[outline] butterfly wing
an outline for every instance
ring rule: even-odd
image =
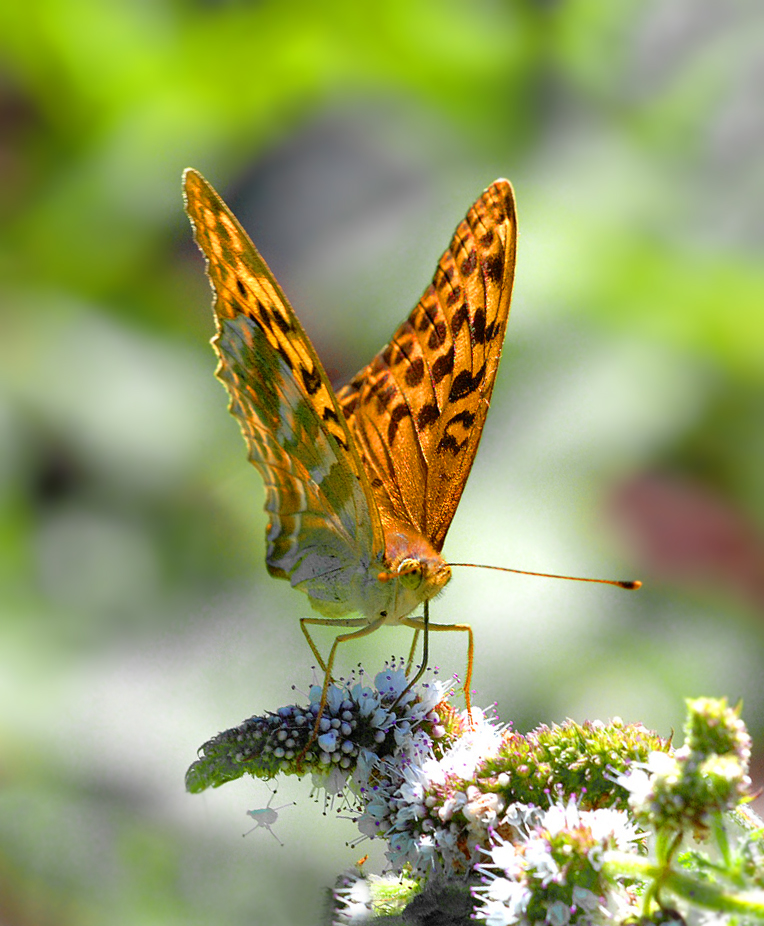
[[[398,328],[389,344],[337,394],[371,479],[385,530],[394,530],[396,524],[415,525],[439,553],[472,466],[490,401],[506,329],[514,275],[516,244],[516,215],[513,189],[507,180],[498,180],[474,203],[439,262],[434,279],[406,321]]]
[[[267,265],[224,202],[200,174],[190,169],[184,173],[185,202],[198,245],[207,258],[207,272],[213,288],[217,333],[212,341],[220,359],[216,373],[230,393],[230,410],[238,421],[249,450],[249,458],[262,475],[266,491],[265,508],[269,515],[266,562],[270,573],[309,593],[315,608],[332,617],[358,609],[360,574],[381,559],[384,549],[382,529],[372,489],[333,390],[308,337]]]

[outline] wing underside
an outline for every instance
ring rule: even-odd
[[[267,565],[271,574],[288,579],[339,614],[348,609],[352,574],[383,555],[383,536],[373,492],[335,396],[315,351],[274,277],[240,225],[210,185],[194,170],[184,174],[185,205],[194,227],[196,240],[207,259],[207,270],[215,295],[214,306],[217,328],[213,343],[220,359],[217,374],[230,394],[230,410],[239,423],[249,449],[249,458],[263,476],[266,492],[265,510],[269,513]]]

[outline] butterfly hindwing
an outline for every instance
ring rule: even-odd
[[[187,170],[184,176],[186,208],[194,226],[196,240],[207,258],[207,271],[214,290],[217,333],[212,341],[220,359],[217,374],[230,393],[230,409],[239,422],[249,450],[250,459],[263,476],[266,489],[266,509],[269,514],[267,564],[270,572],[302,587],[325,613],[339,614],[347,612],[347,595],[358,566],[382,558],[384,544],[379,517],[370,485],[335,396],[312,345],[271,272],[231,212],[208,183],[195,171]]]
[[[516,217],[513,189],[507,180],[498,180],[487,189],[470,210],[441,259],[432,282],[407,320],[399,327],[388,345],[337,394],[370,478],[386,530],[397,524],[412,524],[440,551],[473,463],[491,397],[508,318],[514,274],[516,242]]]

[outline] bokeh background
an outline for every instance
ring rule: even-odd
[[[264,572],[262,489],[212,371],[210,294],[180,201],[181,170],[194,165],[225,195],[283,284],[337,383],[350,376],[381,347],[424,289],[455,226],[485,185],[501,174],[514,181],[519,205],[520,239],[515,297],[503,361],[480,453],[445,547],[449,559],[645,581],[640,593],[461,569],[433,611],[433,620],[470,620],[476,632],[475,699],[525,731],[540,722],[620,716],[669,734],[683,722],[683,697],[702,694],[741,698],[756,747],[756,781],[764,784],[764,196],[764,18],[756,0],[599,3],[595,0],[353,3],[46,0],[0,7],[0,507],[0,739],[0,919],[3,924],[311,924],[319,922],[323,888],[368,850],[373,871],[381,868],[380,846],[347,846],[355,827],[311,799],[308,781],[279,788],[278,842],[262,829],[243,839],[247,810],[267,805],[267,785],[250,779],[198,797],[184,794],[183,775],[203,740],[251,715],[289,702],[310,684],[312,658],[297,627],[308,601]],[[409,635],[389,629],[342,653],[345,670],[362,658],[370,672],[407,647]],[[464,641],[448,633],[433,640],[433,659],[446,677],[464,671]]]

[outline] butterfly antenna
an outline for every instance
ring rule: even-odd
[[[641,580],[614,580],[544,573],[490,565],[466,563],[449,563],[449,567],[464,567],[481,568],[518,574],[591,583],[608,584],[628,590],[638,590],[642,585]]]

